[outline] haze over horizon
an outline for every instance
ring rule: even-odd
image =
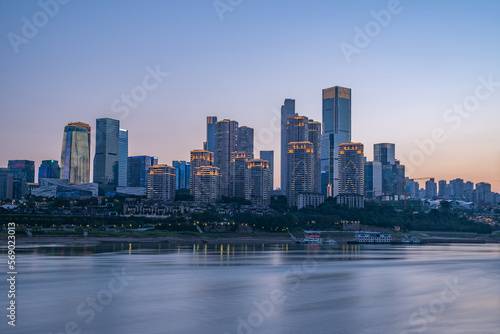
[[[160,163],[171,164],[173,160],[189,160],[189,151],[201,148],[206,138],[206,116],[231,119],[255,129],[256,157],[259,150],[275,150],[275,186],[279,186],[279,110],[285,98],[295,99],[298,114],[321,121],[321,89],[337,85],[352,89],[352,141],[363,143],[368,161],[373,159],[373,143],[396,143],[396,157],[407,166],[407,176],[450,180],[455,178],[492,184],[492,191],[500,192],[500,65],[497,58],[500,53],[500,2],[491,0],[478,4],[471,1],[399,1],[361,1],[354,3],[334,1],[299,2],[295,1],[221,1],[226,7],[215,7],[212,0],[199,0],[187,2],[73,1],[63,4],[50,0],[0,3],[0,30],[4,37],[0,43],[1,81],[0,167],[7,166],[8,160],[21,159],[34,160],[37,168],[42,160],[60,160],[64,125],[79,121],[90,124],[93,131],[91,160],[94,152],[96,118],[106,117],[120,119],[120,127],[129,130],[129,155],[156,155]],[[122,96],[135,92],[147,92],[141,98],[126,102]],[[44,7],[49,9],[46,22],[36,27],[32,23],[43,18]],[[30,35],[24,26],[28,20],[35,28]],[[13,44],[12,33],[24,39],[20,44]]]

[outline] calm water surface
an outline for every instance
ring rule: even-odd
[[[17,324],[15,328],[7,325],[6,313],[8,285],[4,279],[0,283],[0,304],[2,311],[0,333],[220,333],[492,333],[500,334],[500,245],[433,245],[411,246],[387,245],[339,245],[331,247],[285,245],[202,245],[182,246],[163,244],[120,244],[80,245],[17,246]],[[1,249],[1,275],[5,278],[6,266],[5,249]]]

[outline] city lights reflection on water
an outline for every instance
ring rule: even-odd
[[[415,332],[442,333],[497,333],[500,326],[500,245],[431,245],[417,246],[340,244],[333,246],[283,244],[276,245],[220,243],[216,244],[196,243],[191,245],[163,244],[111,243],[107,244],[25,246],[18,247],[19,294],[16,302],[20,305],[17,325],[13,333],[64,333],[66,324],[76,324],[82,333],[284,333],[410,333]],[[102,300],[112,281],[121,278],[126,284],[120,292],[110,293],[107,300]],[[82,312],[90,312],[86,300],[95,300],[97,304],[94,318],[82,316]],[[0,307],[6,307],[5,298],[0,300]],[[3,334],[6,324],[2,322],[0,330]],[[419,313],[428,312],[427,317]]]

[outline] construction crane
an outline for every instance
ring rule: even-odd
[[[404,209],[406,212],[407,205],[406,207],[407,201],[406,203],[407,197],[407,193],[406,188],[407,190],[406,179],[407,181],[406,177],[404,180],[404,195],[405,193],[404,200]],[[434,177],[421,177],[417,178],[407,179],[410,180],[414,181],[417,180],[427,180],[434,179]]]

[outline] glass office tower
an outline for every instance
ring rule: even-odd
[[[322,150],[321,151],[321,181],[322,183],[321,187],[322,191],[325,196],[335,196],[338,194],[339,168],[338,153],[340,144],[351,142],[351,89],[337,86],[323,89],[322,111],[323,123]]]

